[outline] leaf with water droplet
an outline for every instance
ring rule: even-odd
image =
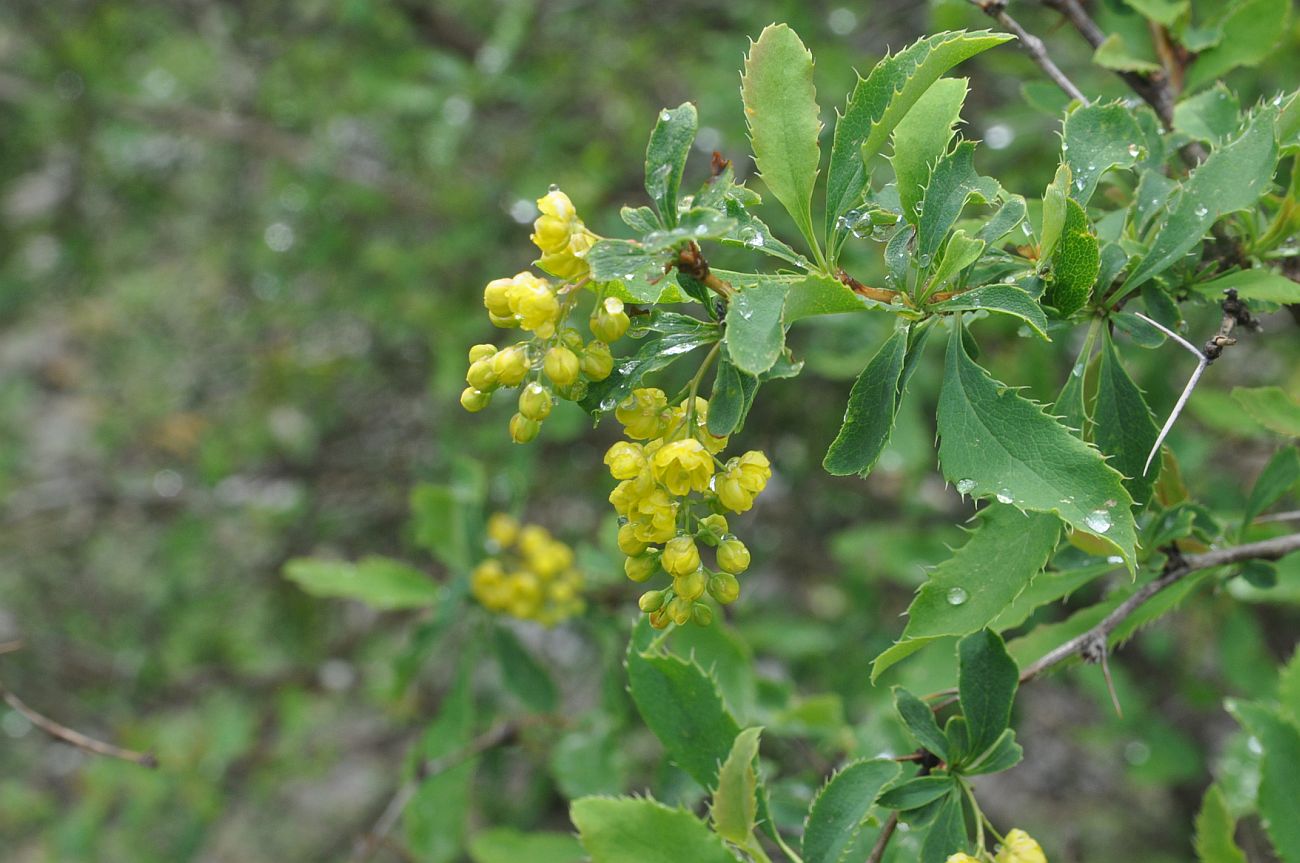
[[[772,280],[764,282],[742,289],[730,298],[726,319],[726,349],[731,360],[740,371],[753,375],[763,374],[776,363],[784,347],[784,329],[782,314],[790,286],[788,282]]]
[[[652,131],[646,153],[645,172],[645,188],[655,204],[664,225],[671,228],[677,224],[677,197],[687,158],[698,128],[698,118],[695,106],[687,102],[674,109],[665,109],[659,114],[657,123]]]

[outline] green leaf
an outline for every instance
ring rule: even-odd
[[[974,141],[962,141],[934,165],[925,194],[918,226],[917,254],[921,268],[927,268],[943,240],[969,201],[986,202],[994,200],[998,191],[998,184],[992,179],[978,175],[973,166]]]
[[[878,804],[884,807],[901,811],[917,809],[948,794],[955,786],[954,777],[947,775],[933,775],[929,776],[919,776],[884,791],[877,800]]]
[[[1226,290],[1235,289],[1242,300],[1284,304],[1300,303],[1300,283],[1265,267],[1238,271],[1194,286],[1196,291],[1204,296],[1218,300],[1222,298]]]
[[[577,840],[567,833],[551,832],[523,832],[510,827],[495,827],[476,834],[469,842],[469,855],[473,863],[518,863],[523,860],[532,863],[580,863],[586,856]]]
[[[958,277],[963,270],[978,260],[986,247],[986,243],[982,240],[969,237],[964,229],[958,229],[950,236],[938,265],[930,278],[924,293],[924,297],[944,286],[950,281]]]
[[[1097,392],[1093,415],[1093,439],[1097,447],[1110,458],[1110,464],[1126,477],[1124,485],[1136,503],[1143,504],[1149,499],[1152,487],[1159,470],[1159,464],[1153,464],[1151,470],[1144,473],[1146,459],[1155,443],[1159,430],[1140,391],[1123,366],[1111,336],[1107,333],[1104,337],[1098,372]]]
[[[1272,457],[1255,482],[1247,502],[1242,521],[1243,529],[1249,526],[1256,516],[1265,510],[1297,484],[1300,480],[1300,451],[1293,446],[1285,446]]]
[[[657,316],[659,320],[683,321],[667,333],[652,330],[652,334],[642,339],[635,354],[616,363],[613,372],[605,380],[590,386],[587,394],[580,403],[583,409],[594,415],[611,410],[639,385],[645,376],[661,370],[682,356],[703,346],[717,342],[722,334],[716,325],[679,315],[670,319]]]
[[[609,293],[626,301],[639,303],[680,302],[682,298],[676,286],[664,276],[664,267],[671,255],[661,252],[651,252],[639,243],[630,240],[602,239],[596,243],[588,253],[587,259],[593,280],[615,286]]]
[[[1134,55],[1121,34],[1113,33],[1097,46],[1092,59],[1096,65],[1119,72],[1133,72],[1147,74],[1163,71],[1159,65]]]
[[[813,78],[813,58],[794,31],[783,23],[765,27],[758,40],[751,45],[742,76],[742,96],[751,143],[758,171],[767,187],[792,217],[811,248],[817,245],[811,214],[811,201],[820,159],[819,136],[821,128]]]
[[[1196,818],[1195,847],[1199,863],[1248,863],[1243,851],[1236,845],[1234,838],[1236,824],[1221,788],[1217,785],[1211,785],[1205,793],[1200,810]]]
[[[660,217],[651,207],[641,206],[635,208],[624,206],[620,208],[620,218],[630,227],[639,234],[644,234],[659,229],[663,226],[660,221]]]
[[[950,759],[948,740],[938,725],[933,711],[929,705],[903,687],[894,687],[895,709],[910,733],[919,745],[945,761]]]
[[[1142,132],[1134,119],[1132,110],[1121,102],[1097,104],[1078,107],[1065,118],[1062,134],[1063,142],[1062,150],[1072,172],[1071,197],[1085,206],[1092,197],[1100,177],[1112,168],[1129,168],[1135,164],[1140,153],[1139,142],[1143,140]]]
[[[1260,704],[1229,699],[1227,709],[1259,743],[1262,749],[1257,809],[1276,852],[1283,863],[1298,863],[1300,859],[1300,818],[1296,818],[1296,803],[1300,798],[1300,772],[1295,767],[1300,764],[1300,728],[1285,719],[1275,711]]]
[[[754,828],[757,811],[758,776],[755,765],[762,728],[756,727],[743,730],[737,736],[730,751],[719,772],[718,785],[711,802],[711,817],[715,832],[723,838],[738,845],[743,845],[748,841]]]
[[[1024,510],[1055,513],[1075,529],[1093,534],[1114,545],[1133,571],[1136,530],[1130,507],[1132,500],[1124,488],[1120,474],[1106,464],[1101,455],[1044,412],[1041,406],[1024,398],[993,379],[969,358],[961,340],[961,327],[955,325],[949,342],[945,376],[939,399],[937,426],[941,442],[939,455],[945,478],[965,493],[977,498],[1000,497]]]
[[[482,516],[482,508],[485,491],[481,468],[475,462],[475,467],[448,485],[417,483],[410,495],[411,522],[414,542],[452,570],[465,570],[471,565],[473,553],[472,548],[477,545],[477,522]]]
[[[295,558],[285,564],[284,575],[308,593],[323,597],[356,599],[381,610],[424,608],[438,603],[441,587],[425,573],[398,560],[377,556],[369,556],[355,563],[317,558]]]
[[[890,158],[904,217],[915,225],[919,216],[919,205],[929,180],[931,166],[947,153],[968,89],[968,81],[964,79],[939,79],[925,92],[897,125],[892,136],[893,154]]]
[[[954,853],[967,851],[968,839],[966,832],[962,792],[954,787],[939,807],[921,848],[920,863],[944,863]]]
[[[958,644],[958,681],[959,699],[968,730],[970,751],[977,756],[982,754],[996,743],[1008,726],[1012,706],[1018,686],[1019,670],[1007,652],[1002,638],[991,630],[985,629],[964,637]]]
[[[1020,287],[1007,284],[991,284],[969,290],[947,300],[929,305],[929,310],[933,312],[952,312],[982,310],[1013,316],[1021,319],[1033,329],[1043,340],[1048,340],[1046,316],[1037,301]]]
[[[831,776],[818,793],[811,804],[805,824],[802,842],[802,856],[804,863],[838,863],[852,844],[882,788],[897,777],[901,769],[900,765],[889,758],[855,761]]]
[[[1045,190],[1042,202],[1042,218],[1039,241],[1039,252],[1041,261],[1051,258],[1061,237],[1067,219],[1067,201],[1071,186],[1072,173],[1068,162],[1062,162],[1058,167],[1053,180]]]
[[[736,222],[736,227],[719,239],[724,245],[739,246],[759,251],[800,267],[807,267],[807,259],[775,236],[767,225],[737,201],[729,199],[726,203],[726,214]]]
[[[534,659],[519,642],[513,633],[503,625],[496,625],[494,633],[495,651],[504,681],[509,691],[538,713],[549,713],[555,710],[558,701],[555,686],[545,668]]]
[[[1215,80],[1234,68],[1257,65],[1275,50],[1288,30],[1290,0],[1246,0],[1232,6],[1226,17],[1219,24],[1223,36],[1215,46],[1199,54],[1187,72],[1185,87],[1187,92],[1191,92]]]
[[[990,747],[969,761],[963,760],[960,771],[965,775],[976,775],[996,773],[1009,769],[1019,763],[1023,758],[1023,749],[1016,741],[1014,731],[1008,727]]]
[[[785,343],[782,316],[790,284],[783,281],[769,280],[744,288],[730,298],[726,316],[726,348],[731,361],[739,371],[752,375],[759,375],[769,370],[781,356]]]
[[[1131,291],[1177,262],[1198,243],[1213,223],[1226,214],[1251,207],[1268,189],[1277,163],[1277,147],[1274,135],[1277,108],[1269,107],[1256,112],[1242,134],[1211,154],[1186,181],[1166,221],[1158,232],[1152,247],[1124,283],[1123,293]]]
[[[721,437],[731,434],[742,426],[759,383],[755,377],[739,372],[725,354],[718,358],[718,364],[709,403],[707,427],[711,435]]]
[[[1022,195],[1011,195],[977,232],[976,238],[983,240],[990,246],[994,246],[1015,228],[1023,222],[1026,217],[1027,211],[1026,201]]]
[[[1190,7],[1189,0],[1123,0],[1126,4],[1144,16],[1166,27],[1173,27],[1182,16],[1188,13]]]
[[[1253,388],[1235,387],[1231,393],[1233,400],[1251,417],[1265,427],[1280,434],[1290,437],[1300,437],[1300,402],[1277,385]]]
[[[791,280],[784,316],[787,324],[812,316],[864,311],[874,305],[836,278],[810,273],[807,277]]]
[[[1073,199],[1066,200],[1066,217],[1060,239],[1052,255],[1052,273],[1043,301],[1055,308],[1066,318],[1087,304],[1100,269],[1100,247],[1087,216],[1081,205]]]
[[[828,473],[838,476],[857,474],[865,476],[874,467],[892,432],[900,398],[899,385],[907,349],[908,333],[907,329],[896,329],[871,360],[855,382],[850,393],[840,431],[828,450],[822,465]]]
[[[837,225],[838,218],[859,203],[868,184],[870,166],[896,126],[931,85],[950,69],[964,60],[1011,39],[1010,35],[981,31],[969,32],[959,31],[942,33],[919,40],[907,48],[880,61],[866,79],[859,78],[842,115],[838,111],[827,181],[825,230],[830,248],[836,250],[844,233]]]
[[[460,857],[469,809],[469,801],[476,759],[470,758],[453,767],[423,780],[402,814],[402,822],[409,848],[420,860],[435,863],[448,863]],[[470,650],[461,654],[454,684],[442,702],[437,716],[425,731],[414,753],[420,762],[440,758],[461,750],[468,745],[474,730],[474,706],[470,672],[475,663],[476,651]]]
[[[671,228],[677,224],[677,199],[685,164],[698,129],[698,118],[695,106],[687,102],[674,109],[664,109],[659,114],[648,143],[645,165],[645,189],[654,202],[664,225]]]
[[[1237,96],[1226,88],[1221,82],[1213,87],[1178,103],[1174,110],[1174,129],[1193,138],[1213,144],[1225,139],[1237,130],[1239,122],[1240,106]]]
[[[668,807],[651,799],[585,797],[573,802],[570,809],[571,818],[578,830],[580,842],[595,863],[738,863],[717,835],[711,832],[706,824],[688,811]]]
[[[672,759],[704,788],[716,787],[719,764],[730,752],[740,728],[725,707],[713,681],[696,663],[672,655],[644,654],[629,643],[627,668],[632,698],[647,725],[660,741]]]
[[[908,610],[908,621],[900,641],[876,657],[872,667],[872,682],[889,667],[922,647],[941,637],[967,635],[990,625],[1026,588],[1046,564],[1055,548],[1060,534],[1060,520],[1049,514],[1023,513],[1009,505],[991,504],[978,513],[979,524],[965,544],[931,571]]]

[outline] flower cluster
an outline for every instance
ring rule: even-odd
[[[472,572],[470,586],[474,597],[488,610],[552,626],[582,612],[586,606],[581,594],[583,576],[574,566],[574,553],[569,546],[553,538],[546,529],[536,525],[521,525],[510,516],[499,513],[492,516],[488,524],[489,548],[496,554],[482,561]]]
[[[1026,832],[1017,828],[1009,831],[995,858],[995,863],[1047,863],[1045,855],[1038,843]],[[950,855],[945,863],[981,863],[980,859],[963,852]]]
[[[589,382],[603,381],[614,369],[609,344],[623,336],[631,323],[620,299],[599,296],[588,325],[594,338],[587,342],[576,328],[566,325],[589,271],[584,256],[597,238],[584,227],[567,195],[555,188],[537,202],[542,214],[535,222],[532,239],[542,252],[538,267],[564,281],[557,284],[526,271],[490,282],[484,290],[484,303],[492,323],[499,328],[518,328],[532,337],[500,349],[488,343],[470,348],[467,385],[460,398],[463,408],[475,413],[487,407],[495,391],[502,387],[520,387],[518,410],[509,423],[512,440],[523,444],[536,438],[557,397],[576,402],[585,396]]]
[[[749,510],[771,476],[770,464],[762,452],[751,451],[724,463],[717,457],[729,440],[707,432],[708,401],[697,397],[670,407],[665,393],[658,389],[636,389],[614,410],[629,440],[619,441],[607,451],[604,461],[619,483],[608,498],[620,517],[618,547],[626,555],[625,574],[633,581],[644,582],[662,571],[672,578],[670,587],[645,592],[638,602],[655,628],[692,621],[705,626],[712,621],[713,611],[702,599],[706,593],[723,605],[735,601],[741,590],[736,576],[748,570],[751,555],[745,545],[731,533],[724,512],[742,513]],[[700,544],[715,548],[715,569],[706,568],[700,552]],[[698,505],[709,511],[701,517],[694,511]]]

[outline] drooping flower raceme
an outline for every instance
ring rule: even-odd
[[[552,626],[582,612],[586,606],[581,594],[584,578],[574,564],[574,553],[570,547],[556,539],[545,529],[536,525],[521,525],[512,517],[498,512],[490,518],[487,529],[490,555],[473,569],[470,580],[471,592],[481,605],[491,611]]]

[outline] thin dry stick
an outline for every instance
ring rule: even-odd
[[[1139,588],[1093,628],[1052,650],[1023,670],[1020,677],[1022,683],[1029,681],[1076,655],[1096,661],[1107,654],[1110,635],[1147,600],[1190,574],[1204,569],[1251,560],[1275,560],[1300,550],[1300,532],[1263,541],[1192,555],[1171,557],[1164,572],[1157,578]]]
[[[1055,83],[1070,97],[1079,101],[1084,105],[1089,105],[1090,101],[1083,93],[1054,62],[1048,53],[1042,40],[1025,30],[1022,25],[1009,15],[1005,10],[1007,0],[968,0],[1018,38],[1022,48],[1047,75]]]
[[[1209,358],[1198,348],[1172,330],[1141,313],[1134,313],[1137,317],[1156,328],[1195,355],[1198,359],[1198,364],[1189,379],[1168,418],[1161,429],[1144,465],[1143,476],[1147,473],[1154,458],[1182,411],[1209,363]]]
[[[866,863],[879,863],[882,859],[887,846],[897,826],[899,817],[897,811],[892,811],[888,817],[882,828],[881,833],[872,849]]]
[[[0,655],[21,650],[25,643],[21,640],[12,640],[14,641],[0,642]]]
[[[153,769],[159,766],[154,754],[137,752],[95,739],[65,726],[43,715],[30,707],[0,683],[0,695],[8,705],[49,736],[92,754],[119,759]]]
[[[413,776],[400,786],[368,833],[357,842],[353,857],[354,861],[368,861],[380,845],[386,844],[388,835],[395,828],[405,809],[417,792],[424,781],[454,768],[484,752],[515,739],[521,727],[521,722],[507,721],[496,725],[472,740],[464,747],[448,754],[422,762]]]

